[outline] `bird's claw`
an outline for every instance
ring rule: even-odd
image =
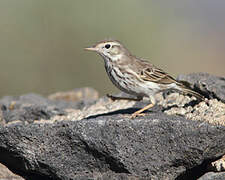
[[[142,117],[146,115],[145,113],[133,113],[130,118],[133,119],[137,117]]]
[[[107,94],[105,95],[113,101],[117,100],[115,99],[117,98],[109,94]]]

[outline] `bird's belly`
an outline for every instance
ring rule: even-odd
[[[157,84],[157,83],[146,81],[140,81],[136,79],[136,77],[129,75],[131,74],[126,73],[122,73],[119,68],[115,67],[111,66],[113,65],[106,64],[105,69],[106,67],[106,71],[110,79],[115,86],[122,91],[129,94],[137,96],[147,96],[153,95],[160,91],[160,85]]]
[[[160,91],[160,87],[155,83],[150,83],[152,82],[148,83],[133,83],[127,87],[127,85],[126,87],[127,82],[120,81],[122,82],[118,85],[121,87],[117,87],[121,90],[129,94],[130,94],[138,96],[144,96],[148,97],[155,94]]]
[[[141,94],[137,92],[133,86],[133,84],[132,80],[127,78],[126,75],[122,74],[117,68],[107,67],[106,65],[106,71],[108,76],[114,85],[119,89],[124,92],[128,94],[131,94],[137,96],[141,96]],[[108,68],[110,69],[107,69]]]
[[[146,96],[154,95],[155,94],[160,91],[160,88],[158,84],[153,82],[141,82],[137,84],[134,88],[136,92],[143,94]]]
[[[112,72],[111,74],[107,73],[110,79],[115,86],[122,91],[126,93],[135,95],[138,93],[134,93],[136,92],[131,90],[134,88],[131,88],[130,82],[122,78],[117,76],[115,77]]]
[[[134,79],[135,78],[130,78],[126,77],[126,75],[119,74],[118,72],[112,71],[107,71],[107,73],[110,79],[115,86],[122,91],[129,94],[137,96],[144,96],[149,97],[147,96],[153,95],[157,92],[158,92],[160,88],[159,87],[156,83],[150,82],[139,82]]]
[[[143,92],[144,94],[149,95],[153,95],[157,93],[162,92],[166,90],[173,89],[177,89],[177,85],[175,83],[167,84],[161,84],[153,82],[145,81],[144,83],[140,84],[139,85],[139,90]]]

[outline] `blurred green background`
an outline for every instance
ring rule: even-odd
[[[219,0],[193,0],[185,1],[173,0],[169,1],[159,0],[155,1],[145,0],[115,0],[111,1],[101,0],[0,0],[0,96],[11,95],[18,95],[31,92],[38,93],[45,95],[59,91],[64,91],[80,87],[88,86],[93,87],[98,90],[101,94],[117,92],[118,91],[110,82],[105,72],[102,59],[97,54],[84,51],[83,48],[91,45],[100,40],[107,38],[112,38],[120,40],[131,52],[137,56],[149,59],[154,64],[175,76],[179,74],[195,72],[206,72],[217,75],[225,76],[225,1]]]

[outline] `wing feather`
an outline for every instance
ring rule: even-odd
[[[166,84],[177,83],[175,79],[171,76],[162,70],[152,65],[148,67],[141,70],[140,75],[142,80],[143,79],[145,81],[156,82],[160,84]]]

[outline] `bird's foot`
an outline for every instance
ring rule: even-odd
[[[109,94],[107,94],[105,95],[113,101],[114,101],[118,98]]]
[[[132,119],[136,118],[137,117],[142,117],[146,115],[145,113],[134,113],[129,117]]]

